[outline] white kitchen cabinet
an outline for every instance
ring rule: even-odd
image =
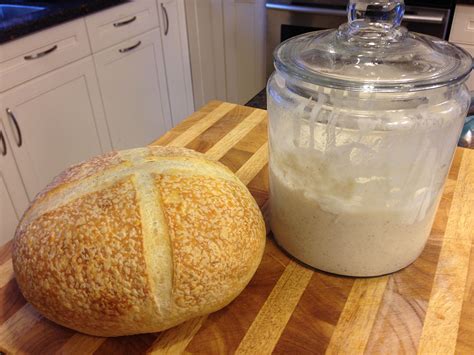
[[[265,0],[224,0],[224,5],[223,12],[226,71],[227,101],[234,102],[243,105],[266,86],[265,66]]]
[[[0,115],[11,143],[13,154],[30,200],[51,181],[54,176],[70,165],[87,159],[110,150],[110,139],[109,139],[92,58],[88,57],[46,74],[8,91],[0,96]]]
[[[189,60],[188,43],[186,28],[186,20],[183,0],[162,0],[157,3],[161,26],[160,31],[163,50],[170,106],[173,126],[177,124],[194,111],[190,64]]]
[[[91,46],[93,53],[97,52],[135,36],[158,27],[158,17],[155,0],[138,0],[134,1],[127,1],[102,11],[89,15],[85,18]]]
[[[266,86],[265,66],[265,0],[186,0],[186,12],[191,61],[193,86],[195,97],[195,105],[199,106],[211,99],[221,99],[240,104],[244,104]]]
[[[117,150],[147,145],[171,128],[171,119],[160,37],[158,28],[126,41],[94,55],[95,62],[113,148]]]
[[[191,66],[194,106],[198,107],[202,106],[211,100],[216,99],[224,101],[227,100],[225,56],[224,45],[224,38],[223,7],[222,0],[185,0],[187,32],[188,36],[190,63],[191,61]]]
[[[12,238],[17,225],[23,213],[26,209],[28,205],[28,199],[14,160],[11,148],[7,139],[4,127],[3,127],[0,121],[0,246]]]
[[[80,59],[90,55],[91,51],[84,19],[80,18],[57,26],[52,27],[16,40],[0,45],[0,93],[43,74],[61,67]]]

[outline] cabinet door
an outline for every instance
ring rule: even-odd
[[[88,57],[35,79],[4,93],[0,101],[0,114],[10,140],[14,156],[30,200],[59,173],[70,165],[110,150],[110,145],[92,59]]]
[[[227,99],[224,41],[223,7],[222,0],[185,0],[186,14],[186,20],[191,68],[194,103],[195,107],[199,107],[214,99],[226,101]]]
[[[224,0],[224,15],[223,19],[224,27],[225,57],[227,97],[228,101],[240,104],[244,104],[265,87],[265,52],[266,48],[265,39],[265,0]]]
[[[0,246],[12,238],[17,225],[23,213],[26,209],[28,205],[28,199],[14,160],[11,148],[8,143],[4,128],[0,121]]]
[[[186,22],[184,4],[183,0],[164,0],[158,2],[158,8],[161,26],[161,35],[167,80],[167,85],[173,126],[177,124],[194,111],[191,76],[189,57],[188,42],[186,30]]]
[[[153,30],[140,36],[133,38],[99,53],[94,56],[109,129],[114,150],[123,149],[147,145],[171,128],[169,104],[166,88],[166,84],[159,30]]]

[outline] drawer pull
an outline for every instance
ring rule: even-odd
[[[116,27],[119,27],[129,24],[133,22],[137,19],[136,16],[133,16],[133,17],[127,20],[121,21],[122,22],[117,22],[113,24],[115,28]]]
[[[24,56],[24,59],[27,60],[32,60],[40,58],[55,51],[58,47],[59,46],[55,45],[54,46],[44,51],[31,55]]]
[[[0,140],[2,144],[2,152],[1,150],[2,156],[5,156],[7,153],[7,148],[4,136],[2,131],[0,131]]]
[[[125,53],[130,51],[138,47],[139,45],[140,47],[141,41],[138,41],[137,43],[131,46],[126,48],[120,49],[119,50],[120,53]]]
[[[21,130],[15,116],[12,111],[11,109],[7,108],[6,111],[7,114],[11,119],[14,125],[17,132],[18,139],[17,142],[16,141],[18,147],[21,147],[22,145],[22,137]]]
[[[166,8],[163,3],[161,3],[161,7],[164,19],[166,24],[165,26],[164,35],[166,36],[168,34],[169,30],[169,21],[168,14]]]

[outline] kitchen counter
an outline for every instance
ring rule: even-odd
[[[287,353],[293,354],[328,353],[414,353],[418,350],[424,354],[474,354],[474,250],[473,246],[474,214],[474,150],[457,149],[428,243],[420,257],[410,266],[394,274],[372,278],[355,278],[336,276],[305,267],[279,249],[269,232],[263,259],[255,275],[247,287],[230,305],[215,313],[188,321],[176,327],[160,333],[114,338],[91,337],[59,326],[41,317],[23,298],[15,281],[11,261],[11,242],[0,249],[0,350],[9,353],[68,353],[93,354],[190,353],[238,353],[250,354]],[[245,183],[256,200],[268,223],[268,152],[266,111],[215,101],[203,107],[152,144],[188,147],[204,153],[228,166]]]
[[[48,1],[2,0],[1,5],[38,7],[38,9],[30,8],[36,11],[24,14],[8,15],[6,10],[3,12],[0,8],[0,44],[4,43],[43,29],[71,20],[126,1],[123,0],[82,0],[60,1]]]

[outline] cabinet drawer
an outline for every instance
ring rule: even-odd
[[[118,150],[147,145],[148,144],[171,128],[171,124],[166,77],[162,55],[160,36],[158,28],[93,55],[95,63],[107,119],[113,149]]]
[[[86,17],[86,23],[93,52],[96,52],[147,31],[158,26],[158,19],[155,2],[151,0],[143,0],[126,3]]]
[[[78,19],[28,36],[20,39],[9,42],[0,46],[0,92],[4,91],[49,71],[56,69],[90,54],[91,52],[87,35],[85,24],[83,19]]]
[[[450,35],[450,41],[459,43],[463,43],[470,44],[474,45],[474,6],[462,5],[457,5],[455,11],[452,27]]]

